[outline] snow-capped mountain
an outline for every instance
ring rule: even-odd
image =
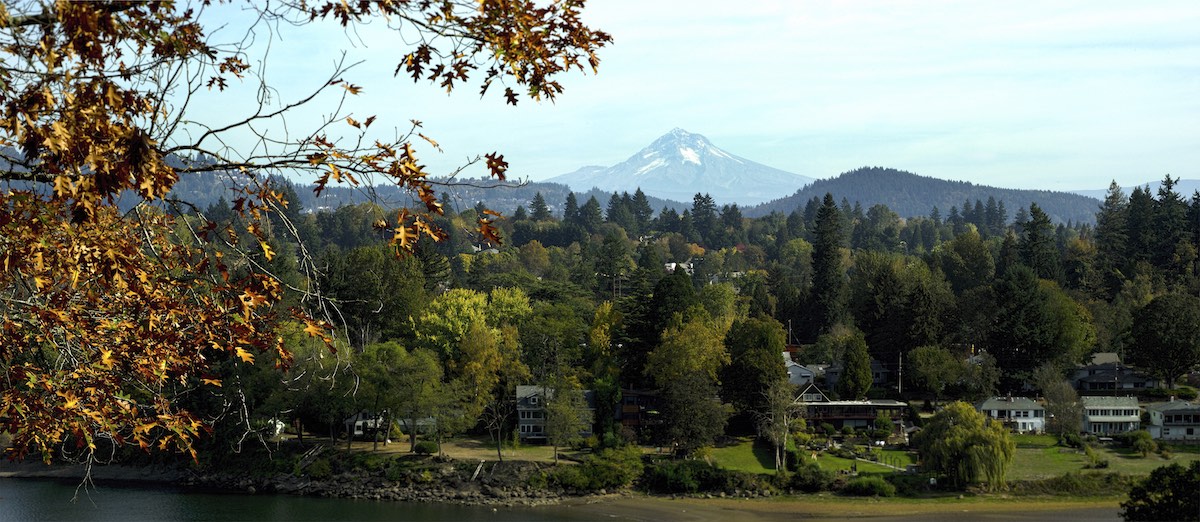
[[[640,187],[647,195],[689,203],[697,192],[710,194],[718,204],[736,203],[746,207],[792,194],[814,179],[772,168],[729,153],[715,146],[704,136],[676,128],[657,139],[651,144],[622,163],[609,167],[587,166],[574,172],[554,177],[546,181],[566,184],[576,191],[586,191],[594,187],[605,191],[632,192]]]

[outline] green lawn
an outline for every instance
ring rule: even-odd
[[[1014,435],[1017,446],[1016,454],[1008,475],[1008,480],[1030,480],[1056,477],[1067,473],[1089,471],[1083,467],[1089,461],[1082,450],[1057,446],[1055,437],[1048,435]],[[1146,475],[1155,468],[1175,462],[1185,464],[1194,460],[1200,460],[1200,446],[1171,446],[1171,459],[1163,459],[1157,454],[1144,457],[1125,448],[1101,446],[1094,449],[1100,458],[1109,460],[1109,467],[1095,471],[1140,475]],[[722,468],[762,474],[775,473],[772,451],[768,445],[754,443],[752,437],[743,437],[734,445],[712,449],[711,458]],[[891,473],[895,469],[871,462],[850,460],[818,452],[818,462],[822,468],[834,471],[849,470],[856,464],[859,473]],[[882,462],[902,468],[915,462],[915,455],[901,450],[884,450]]]
[[[770,447],[764,444],[754,444],[753,439],[746,437],[739,440],[738,444],[713,449],[711,455],[716,464],[725,469],[744,471],[753,473],[768,474],[774,473],[774,460]],[[855,463],[859,472],[886,473],[896,471],[892,468],[871,462],[859,461],[837,457],[824,453],[819,453],[817,459],[822,468],[834,471],[850,470]],[[902,450],[883,450],[884,461],[902,468],[914,462],[912,455]]]
[[[1088,460],[1083,451],[1045,444],[1045,440],[1038,440],[1030,437],[1046,437],[1053,440],[1050,436],[1018,436],[1016,454],[1008,475],[1009,480],[1041,479],[1062,475],[1069,472],[1086,471],[1084,467]],[[1194,460],[1200,460],[1200,447],[1192,446],[1171,446],[1171,459],[1163,459],[1157,453],[1144,457],[1126,448],[1102,446],[1094,448],[1100,459],[1109,461],[1109,466],[1096,471],[1115,472],[1124,474],[1143,475],[1149,474],[1153,469],[1175,462],[1185,464]]]
[[[754,444],[752,438],[742,437],[737,444],[719,448],[714,448],[711,455],[716,464],[725,469],[744,471],[754,473],[770,474],[774,472],[774,459],[771,448],[764,444]]]

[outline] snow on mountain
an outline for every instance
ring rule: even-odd
[[[689,203],[696,193],[709,193],[718,204],[736,203],[746,207],[792,194],[814,179],[766,166],[724,151],[714,145],[704,136],[677,128],[664,135],[622,163],[608,167],[584,167],[574,172],[554,177],[546,181],[566,184],[576,191],[587,191],[594,187],[609,192],[633,192],[640,187],[647,195]]]

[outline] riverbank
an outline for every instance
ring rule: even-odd
[[[383,501],[453,503],[471,505],[537,506],[557,504],[566,499],[596,499],[617,496],[605,491],[588,494],[570,492],[557,488],[535,488],[513,478],[524,478],[544,466],[538,463],[516,462],[490,463],[476,468],[476,472],[467,477],[460,462],[449,461],[442,463],[426,476],[425,482],[417,483],[389,480],[377,473],[341,473],[318,479],[282,473],[253,477],[238,473],[212,472],[199,472],[189,469],[164,466],[147,466],[93,465],[89,471],[93,483],[109,482],[130,484],[145,483],[176,486],[193,489],[251,494],[276,494]],[[0,466],[0,478],[41,478],[82,481],[89,470],[83,465],[46,465],[40,462],[2,462]]]
[[[862,519],[959,521],[963,519],[1078,520],[1119,520],[1119,498],[1064,499],[1055,497],[968,496],[916,499],[900,498],[882,499],[841,497],[833,494],[786,495],[769,498],[707,498],[703,496],[655,496],[627,491],[580,495],[558,490],[488,484],[484,475],[474,485],[453,482],[405,486],[376,477],[336,475],[320,480],[281,476],[254,479],[228,474],[198,474],[191,471],[164,467],[93,466],[92,477],[97,486],[175,485],[191,490],[229,491],[244,494],[276,494],[383,501],[542,508],[584,519],[607,519],[658,522],[663,520],[706,521],[744,520],[753,521],[776,521],[812,518],[827,520],[849,520]],[[47,466],[39,462],[11,463],[0,463],[0,478],[50,478],[62,480],[83,479],[84,466]],[[512,463],[529,466],[537,463]]]

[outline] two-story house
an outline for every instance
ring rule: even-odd
[[[1082,392],[1111,391],[1117,390],[1131,392],[1159,386],[1159,381],[1135,369],[1115,361],[1096,363],[1076,368],[1072,378],[1076,389]]]
[[[1030,432],[1039,433],[1044,431],[1046,413],[1044,407],[1035,400],[1029,398],[1009,396],[1005,397],[993,397],[985,400],[976,405],[977,410],[992,419],[1000,422],[1011,430],[1020,433]]]
[[[894,433],[899,433],[903,428],[903,418],[907,408],[906,403],[888,399],[858,400],[831,400],[814,384],[810,384],[802,390],[794,400],[793,404],[804,407],[806,421],[813,426],[823,423],[828,423],[839,429],[848,426],[855,429],[873,427],[875,421],[881,413],[891,420]]]
[[[517,385],[516,390],[516,404],[519,438],[523,441],[545,441],[547,437],[546,425],[547,421],[546,410],[546,401],[553,399],[555,390],[549,387],[533,385]],[[579,412],[580,416],[585,419],[584,428],[579,434],[584,437],[590,436],[594,419],[596,404],[595,392],[591,390],[582,390],[584,409]]]
[[[1149,423],[1148,430],[1155,439],[1187,441],[1193,442],[1200,441],[1200,404],[1173,399],[1169,402],[1146,407],[1149,414]]]
[[[1083,411],[1083,431],[1097,435],[1113,435],[1138,430],[1141,422],[1140,409],[1136,398],[1129,396],[1122,397],[1104,396],[1081,396]]]

